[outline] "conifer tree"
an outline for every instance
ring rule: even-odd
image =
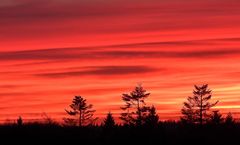
[[[199,86],[195,85],[194,87],[195,87],[193,91],[193,96],[190,96],[188,97],[186,102],[184,102],[184,105],[181,111],[183,116],[182,115],[181,119],[183,122],[192,123],[197,123],[202,125],[204,123],[209,119],[210,115],[209,113],[208,113],[210,109],[218,103],[218,101],[214,102],[215,103],[210,103],[210,99],[212,98],[212,92],[209,88],[208,90],[208,84],[203,84],[205,85]]]
[[[215,110],[217,111],[213,111],[211,118],[210,116],[210,122],[213,124],[217,124],[215,125],[220,124],[224,121],[224,120],[221,113],[220,114],[219,110]]]
[[[83,126],[88,125],[93,123],[97,118],[93,118],[93,117],[95,110],[92,109],[93,105],[91,104],[87,104],[85,99],[83,97],[79,96],[75,96],[73,100],[71,105],[70,106],[70,110],[65,109],[66,112],[71,116],[78,116],[78,123],[79,126]],[[67,120],[68,121],[74,122],[75,119],[71,118],[64,118],[64,120],[67,124]]]
[[[149,113],[145,119],[145,124],[148,126],[157,126],[159,122],[159,117],[156,111],[156,108],[153,106],[149,108]]]
[[[148,107],[146,107],[145,99],[151,94],[149,93],[147,93],[145,89],[140,85],[137,85],[133,91],[129,94],[124,94],[122,95],[122,99],[125,103],[125,106],[120,108],[124,111],[126,112],[122,113],[120,119],[124,121],[125,124],[132,125],[142,125],[143,123],[144,117],[146,117],[148,109]]]
[[[233,117],[231,112],[229,112],[226,117],[225,120],[225,124],[230,125],[235,123],[235,121]]]
[[[115,122],[114,118],[113,117],[111,112],[110,111],[107,115],[107,116],[104,120],[104,127],[108,128],[112,128],[116,125]]]

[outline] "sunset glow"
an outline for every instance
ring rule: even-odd
[[[41,119],[43,111],[55,119],[60,119],[67,115],[64,110],[68,106],[75,95],[80,95],[86,98],[89,103],[93,104],[96,111],[95,115],[100,117],[110,111],[117,117],[123,104],[121,97],[121,93],[129,93],[139,82],[151,94],[145,102],[156,106],[160,119],[178,119],[182,105],[188,95],[192,95],[193,85],[207,83],[213,91],[213,100],[220,100],[219,104],[215,108],[220,110],[223,114],[230,112],[237,116],[240,108],[240,0],[192,0],[186,1],[174,0],[51,0],[0,0],[0,79],[0,120],[15,119],[20,115],[25,119]]]

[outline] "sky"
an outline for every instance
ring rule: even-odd
[[[92,103],[96,111],[95,115],[101,117],[111,110],[116,118],[121,111],[119,108],[125,103],[121,100],[121,94],[130,92],[139,82],[151,94],[147,100],[147,104],[156,106],[161,119],[178,119],[183,103],[187,97],[192,95],[193,86],[208,83],[213,95],[212,101],[220,101],[214,109],[218,109],[224,114],[230,111],[237,115],[240,111],[240,4],[240,0],[113,0],[0,0],[0,120],[15,119],[20,115],[25,119],[41,119],[44,112],[53,118],[59,120],[67,115],[64,111],[68,106],[75,95],[80,95],[87,99],[87,103]]]

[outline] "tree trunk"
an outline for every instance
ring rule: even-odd
[[[138,125],[140,125],[142,124],[142,118],[140,110],[140,104],[138,99],[137,103],[138,117],[138,121],[137,119],[138,123],[137,121]]]
[[[203,123],[203,118],[202,114],[203,110],[202,101],[202,97],[203,97],[201,93],[200,98],[200,125],[204,124]]]
[[[82,110],[80,110],[79,113],[79,127],[83,126],[82,125]]]

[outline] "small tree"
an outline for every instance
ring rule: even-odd
[[[156,111],[156,108],[153,106],[149,108],[149,113],[145,119],[145,124],[148,126],[157,126],[159,122],[159,117]]]
[[[121,112],[121,116],[120,119],[124,121],[124,123],[130,125],[128,124],[137,125],[142,125],[144,118],[146,115],[148,108],[146,105],[144,100],[151,94],[146,92],[141,85],[139,85],[135,87],[135,91],[134,89],[130,94],[124,94],[122,95],[122,99],[125,103],[125,106],[120,108],[124,111],[126,112],[122,113]]]
[[[64,124],[62,125],[67,126],[77,126],[78,122],[78,120],[71,118],[63,118]]]
[[[22,117],[20,115],[19,118],[17,120],[17,124],[18,126],[22,126],[23,122]]]
[[[109,112],[107,115],[107,116],[104,120],[104,127],[107,128],[112,128],[116,125],[115,122],[114,117],[113,119],[112,113]]]
[[[181,111],[183,115],[180,119],[184,122],[191,123],[198,123],[202,125],[203,123],[207,121],[210,115],[209,115],[208,111],[214,106],[218,103],[218,101],[211,103],[209,102],[212,96],[211,93],[212,91],[209,89],[207,84],[200,86],[194,85],[195,89],[193,91],[193,96],[190,96],[188,97],[186,102],[184,102],[184,105]]]
[[[181,111],[183,115],[184,116],[180,117],[180,121],[183,123],[191,124],[196,122],[196,117],[195,117],[193,108],[184,102],[184,106]]]
[[[231,112],[229,112],[226,117],[225,120],[225,124],[230,125],[235,123],[235,121],[233,117]]]
[[[221,113],[220,114],[219,110],[215,111],[214,110],[210,118],[210,122],[213,124],[217,124],[215,125],[220,124],[224,121],[224,120]]]
[[[66,112],[71,116],[78,116],[78,125],[81,126],[92,124],[97,118],[93,118],[93,117],[95,110],[92,109],[93,105],[91,104],[88,105],[86,102],[86,99],[82,98],[84,97],[79,96],[75,96],[75,98],[73,100],[71,105],[70,106],[71,110],[67,110],[65,109]],[[65,118],[64,117],[64,121],[69,121],[74,122],[73,119]]]
[[[42,115],[43,120],[45,124],[50,125],[57,125],[59,124],[55,121],[49,116],[48,115],[46,112],[43,112]]]

